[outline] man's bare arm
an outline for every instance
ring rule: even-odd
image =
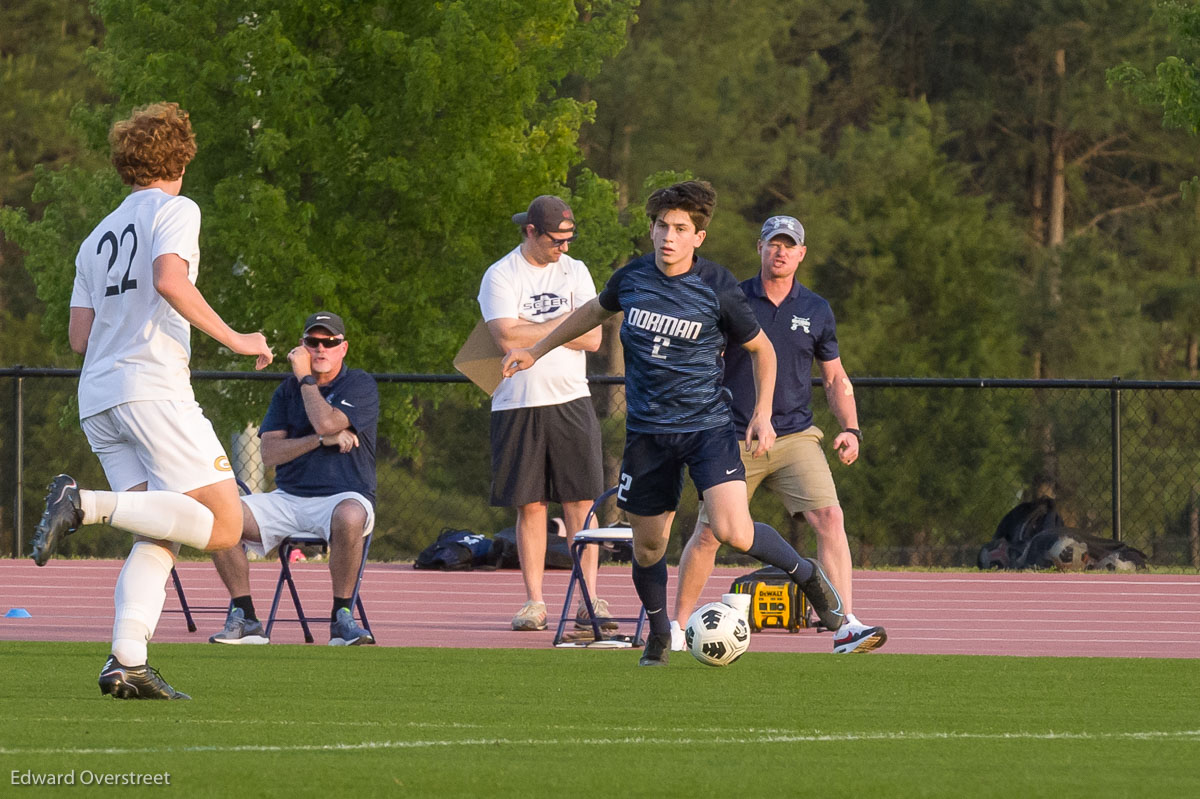
[[[827,401],[831,411],[843,430],[858,429],[858,422],[855,397],[852,385],[839,357],[829,361],[819,361]],[[833,446],[841,461],[847,465],[853,463],[858,457],[860,446],[859,438],[852,433],[840,432],[834,439]]]

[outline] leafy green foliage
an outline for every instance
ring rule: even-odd
[[[138,104],[172,98],[190,111],[200,147],[183,188],[203,209],[201,291],[236,329],[264,329],[279,356],[294,344],[302,318],[322,306],[347,318],[353,365],[375,371],[441,372],[478,316],[473,300],[483,268],[517,241],[509,217],[538,193],[566,191],[567,175],[580,159],[577,130],[595,111],[592,104],[557,95],[557,86],[568,72],[587,73],[622,45],[633,2],[602,0],[582,5],[566,0],[520,3],[486,0],[423,4],[397,2],[333,5],[318,1],[269,3],[243,13],[215,0],[180,5],[164,0],[101,0],[94,5],[108,32],[93,65],[120,102],[77,115],[96,146],[107,123]],[[35,223],[9,211],[0,221],[26,250],[43,300],[53,309],[47,320],[52,335],[62,335],[70,286],[70,247],[115,201],[111,172],[46,174],[39,189],[48,211]],[[605,182],[586,170],[577,179],[587,228],[581,252],[616,261],[628,250]],[[201,337],[195,342],[197,364],[245,368],[245,364]],[[401,438],[416,417],[411,402],[387,407],[385,427]]]
[[[1162,108],[1164,126],[1184,129],[1193,134],[1200,134],[1200,5],[1180,0],[1165,0],[1155,5],[1156,15],[1174,35],[1178,52],[1163,59],[1154,69],[1153,77],[1127,61],[1107,72],[1110,84],[1122,86],[1144,103]]]

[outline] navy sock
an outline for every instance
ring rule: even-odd
[[[233,607],[243,610],[244,618],[252,621],[257,620],[251,596],[232,597],[232,603]]]
[[[668,573],[665,555],[655,564],[648,567],[642,567],[634,560],[632,571],[634,586],[639,598],[646,610],[651,634],[657,635],[670,634],[670,622],[667,612],[667,587]]]
[[[339,610],[343,608],[351,609],[351,599],[349,598],[334,597],[331,617],[331,621],[335,621]]]
[[[746,553],[766,564],[779,568],[789,575],[794,582],[801,583],[809,579],[814,574],[811,562],[799,556],[792,546],[786,542],[774,528],[764,523],[756,522],[754,526],[754,535],[753,543]]]

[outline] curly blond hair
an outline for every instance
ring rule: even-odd
[[[164,102],[136,108],[129,117],[114,124],[109,134],[112,162],[126,185],[146,186],[158,180],[177,180],[196,153],[195,137],[189,119],[189,114],[173,102]]]

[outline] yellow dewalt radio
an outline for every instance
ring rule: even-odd
[[[775,567],[766,567],[737,578],[733,581],[730,591],[734,593],[748,594],[752,597],[749,612],[749,622],[752,632],[770,629],[784,629],[790,632],[796,632],[803,627],[810,627],[809,608],[807,599],[795,583],[781,570]]]

